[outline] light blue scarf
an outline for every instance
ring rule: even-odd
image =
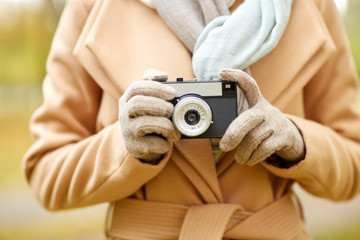
[[[192,61],[194,73],[198,80],[208,80],[212,78],[218,78],[218,70],[222,68],[244,69],[246,68],[273,50],[278,43],[289,21],[291,10],[292,0],[247,0],[236,9],[232,15],[228,16],[220,16],[208,23],[197,39],[193,53],[193,57]]]

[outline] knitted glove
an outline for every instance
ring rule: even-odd
[[[166,101],[173,99],[176,93],[175,89],[155,81],[166,81],[167,74],[151,70],[146,72],[143,78],[144,80],[133,82],[119,99],[119,121],[121,125],[122,134],[125,146],[129,153],[143,161],[152,164],[156,164],[161,158],[164,153],[168,152],[171,146],[171,142],[180,139],[180,134],[175,129],[172,122],[169,120],[173,111],[173,105]]]
[[[251,166],[256,164],[266,159],[274,153],[278,156],[289,161],[298,161],[303,159],[305,155],[305,145],[302,135],[296,126],[285,115],[263,98],[254,79],[241,70],[223,69],[219,71],[220,76],[225,80],[236,82],[239,87],[243,92],[249,104],[249,109],[240,114],[230,125],[222,138],[220,142],[220,148],[224,151],[228,151],[237,148],[235,157],[237,162],[243,164],[245,163]]]

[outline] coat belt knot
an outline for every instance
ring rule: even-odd
[[[107,235],[112,239],[151,240],[169,239],[190,240],[219,240],[223,238],[240,239],[291,239],[299,233],[303,228],[303,221],[297,212],[296,208],[290,194],[286,195],[254,213],[246,211],[241,205],[237,204],[218,203],[188,206],[187,205],[168,203],[145,201],[133,199],[126,199],[116,202],[109,212],[108,219]]]

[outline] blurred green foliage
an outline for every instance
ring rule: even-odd
[[[350,224],[345,228],[347,229],[340,229],[342,230],[336,229],[337,230],[328,229],[328,231],[319,232],[313,236],[314,240],[359,240],[360,236],[360,234],[359,221],[355,223]]]
[[[30,3],[24,4],[20,4],[9,1],[0,2],[0,31],[0,83],[29,83],[40,82],[45,74],[45,63],[46,59],[59,15],[59,7],[49,0],[39,0],[40,3],[35,6],[31,6]]]
[[[360,75],[360,31],[359,27],[360,19],[360,1],[358,0],[353,0],[348,3],[350,4],[349,5],[348,10],[346,15],[344,18],[344,22],[347,33],[349,40],[352,53],[354,59],[358,74],[359,77]]]

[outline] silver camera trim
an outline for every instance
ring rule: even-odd
[[[203,97],[207,97],[209,96],[213,97],[220,96],[218,97],[223,96],[222,82],[210,82],[206,81],[200,82],[191,82],[186,81],[182,82],[168,82],[172,84],[170,86],[176,89],[176,97],[180,97],[187,94],[195,94],[199,95]],[[191,92],[189,92],[189,84],[191,84]]]
[[[200,135],[204,133],[210,126],[212,122],[212,112],[210,106],[202,99],[198,97],[192,96],[185,96],[175,105],[172,117],[173,122],[177,130],[182,134],[189,137],[195,137]],[[187,111],[193,109],[198,111],[200,115],[200,119],[199,123],[192,125],[186,123],[184,116]]]

